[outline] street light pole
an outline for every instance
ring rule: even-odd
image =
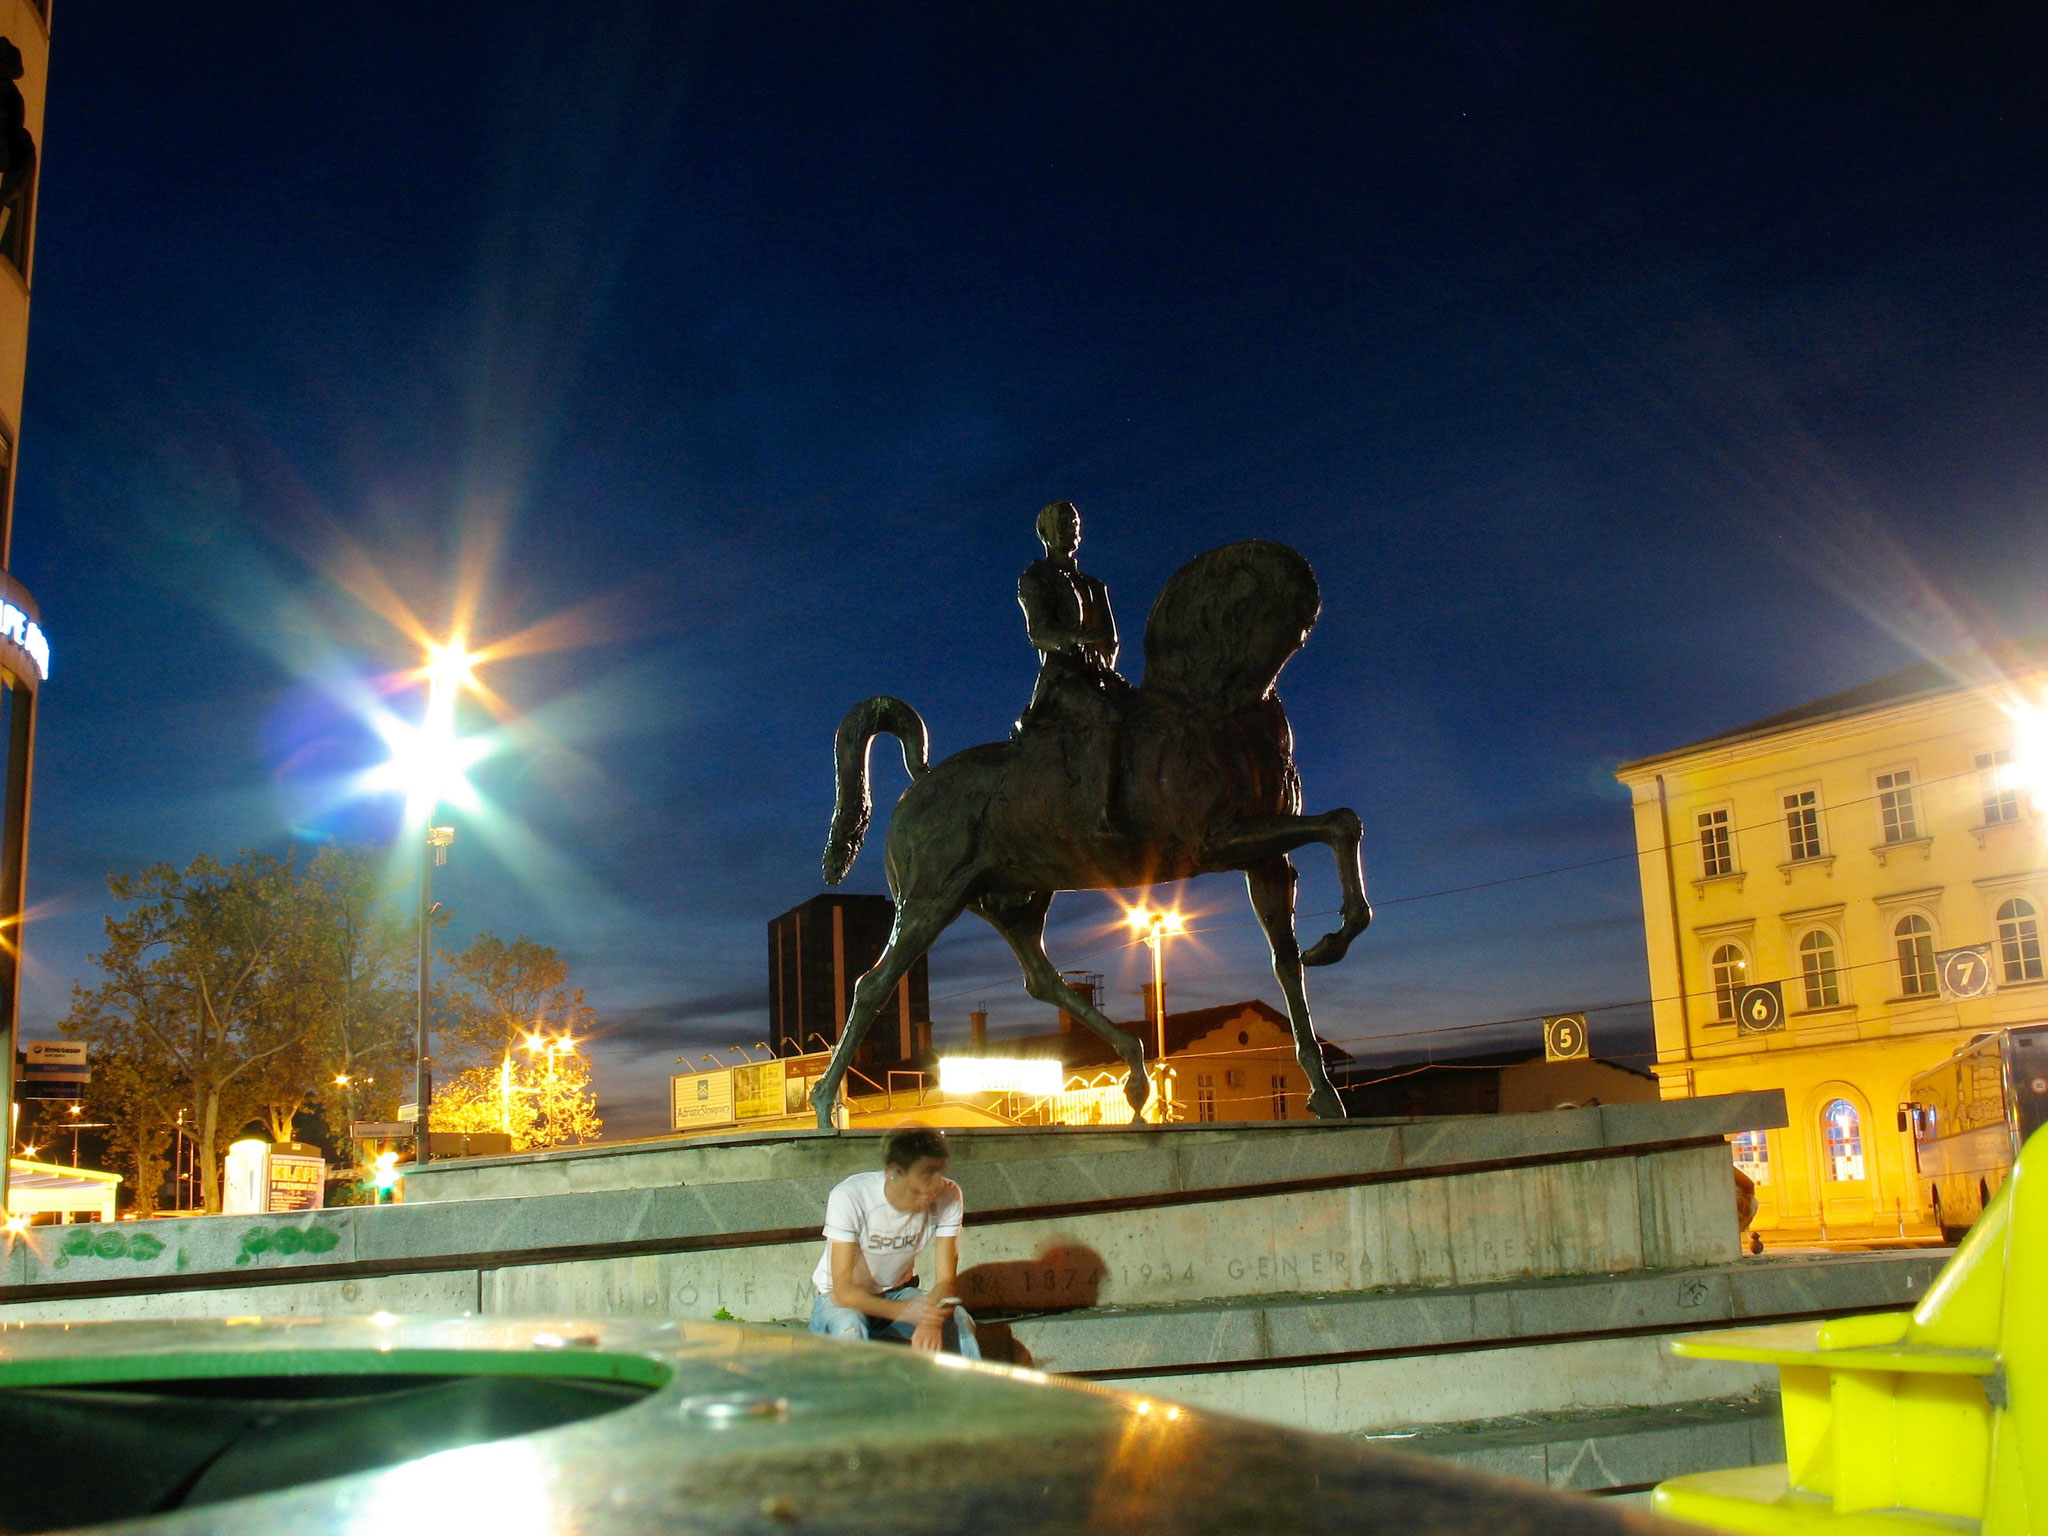
[[[431,890],[433,861],[432,824],[434,807],[428,806],[428,826],[421,845],[420,887],[417,932],[416,1073],[414,1105],[415,1164],[423,1165],[430,1160],[429,1113],[431,1082],[429,1059],[429,1004],[431,984],[431,931],[432,901]]]
[[[455,828],[434,825],[443,777],[455,766],[455,698],[470,676],[474,658],[466,652],[459,634],[448,646],[430,646],[425,670],[428,690],[416,769],[420,779],[412,788],[424,805],[424,833],[420,849],[416,1015],[415,1164],[423,1164],[431,1160],[430,1112],[432,1091],[429,1012],[430,1008],[432,921],[436,908],[432,898],[432,870],[445,862]]]
[[[1152,995],[1155,1014],[1157,1058],[1162,1065],[1167,1054],[1164,956],[1166,937],[1184,931],[1184,921],[1178,910],[1155,911],[1140,907],[1128,913],[1128,921],[1151,950],[1153,963]]]
[[[431,988],[431,957],[432,919],[437,908],[432,899],[432,869],[444,863],[454,836],[454,828],[431,825],[434,808],[431,804],[421,849],[420,900],[418,919],[418,983],[416,1009],[415,1162],[422,1164],[430,1160],[429,1112],[432,1090],[429,1012]]]
[[[1157,1038],[1157,1058],[1163,1063],[1167,1053],[1164,954],[1165,919],[1163,913],[1153,913],[1148,929],[1153,965],[1153,993]]]

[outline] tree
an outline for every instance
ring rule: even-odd
[[[517,1150],[598,1139],[603,1130],[586,1057],[572,1047],[595,1023],[581,990],[570,984],[568,967],[555,950],[522,936],[508,943],[483,930],[461,951],[447,956],[447,980],[438,991],[437,1060],[445,1074],[436,1082],[431,1128],[467,1132],[510,1130]]]
[[[343,1136],[354,1119],[392,1119],[411,1072],[417,953],[411,916],[381,888],[380,858],[369,850],[323,848],[300,876],[299,895],[307,905],[311,939],[307,984],[281,1003],[307,1013],[297,1042],[258,1067],[257,1092],[273,1140],[292,1141],[298,1115],[318,1102],[331,1131]]]
[[[502,1056],[497,1067],[473,1066],[435,1087],[431,1123],[435,1131],[474,1133],[504,1132],[511,1135],[513,1150],[525,1150],[600,1140],[602,1125],[586,1059],[579,1052],[523,1052]]]
[[[184,1086],[157,1052],[130,1039],[104,1035],[94,1040],[90,1081],[77,1101],[41,1100],[33,1137],[53,1161],[68,1161],[74,1124],[89,1123],[99,1127],[84,1138],[101,1146],[108,1170],[123,1174],[132,1210],[141,1217],[155,1213],[159,1189],[167,1174],[180,1110],[186,1108]]]
[[[463,950],[444,956],[446,980],[439,992],[439,1020],[436,1031],[436,1060],[452,1074],[466,1065],[495,1069],[502,1058],[536,1034],[581,1038],[594,1024],[594,1012],[586,1004],[581,989],[569,985],[569,968],[554,949],[521,936],[507,944],[487,930],[479,932]]]
[[[140,903],[125,915],[106,919],[108,947],[95,959],[105,978],[97,988],[76,987],[63,1031],[97,1046],[95,1068],[125,1054],[137,1064],[137,1092],[150,1104],[167,1088],[180,1088],[199,1147],[204,1208],[220,1209],[219,1159],[229,1141],[262,1106],[262,1066],[299,1046],[319,1023],[319,902],[293,861],[247,852],[229,866],[203,855],[182,871],[161,863],[132,876],[110,875],[108,888],[119,901]]]

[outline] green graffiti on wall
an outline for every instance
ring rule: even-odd
[[[268,1253],[290,1256],[303,1252],[315,1254],[328,1252],[338,1245],[339,1237],[336,1232],[323,1226],[304,1227],[252,1228],[242,1234],[240,1249],[234,1261],[237,1266],[246,1265]]]
[[[136,1262],[149,1262],[164,1252],[165,1243],[147,1232],[124,1232],[118,1229],[75,1226],[66,1231],[53,1266],[62,1269],[74,1259],[130,1260]]]

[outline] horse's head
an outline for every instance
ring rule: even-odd
[[[1193,558],[1170,579],[1151,611],[1145,630],[1145,688],[1164,690],[1227,712],[1250,706],[1266,694],[1285,663],[1303,644],[1320,611],[1320,592],[1312,570],[1301,554],[1281,544],[1250,539],[1220,547]]]

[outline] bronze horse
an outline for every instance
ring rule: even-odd
[[[870,742],[885,732],[898,738],[912,782],[897,804],[886,843],[886,875],[896,904],[892,934],[882,957],[858,982],[841,1037],[811,1096],[820,1128],[828,1128],[835,1095],[862,1038],[912,964],[963,911],[971,909],[1000,932],[1018,957],[1030,996],[1073,1015],[1111,1044],[1131,1069],[1125,1093],[1137,1115],[1150,1095],[1142,1044],[1064,983],[1042,946],[1052,896],[1060,890],[1141,887],[1210,872],[1242,870],[1286,1000],[1298,1060],[1311,1085],[1309,1108],[1321,1118],[1345,1114],[1326,1072],[1303,989],[1303,966],[1335,963],[1371,921],[1360,857],[1361,823],[1350,808],[1303,816],[1289,725],[1274,687],[1277,674],[1306,639],[1320,610],[1320,591],[1306,559],[1276,542],[1243,541],[1202,553],[1171,577],[1146,622],[1144,680],[1125,705],[1115,832],[1104,829],[1085,774],[1070,769],[1078,743],[1058,727],[1022,731],[1013,740],[968,748],[931,767],[924,722],[910,705],[890,697],[869,698],[850,709],[836,735],[836,806],[822,864],[828,884],[841,882],[860,847],[871,815],[867,768]],[[1302,952],[1293,929],[1296,872],[1288,854],[1312,842],[1331,847],[1342,885],[1341,925]]]

